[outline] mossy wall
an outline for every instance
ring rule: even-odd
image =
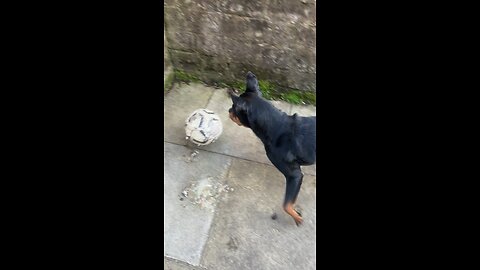
[[[167,41],[165,33],[165,26],[164,29],[164,92],[169,90],[171,87],[173,82],[174,76],[174,72],[170,57],[170,54],[168,48]]]
[[[229,85],[238,84],[244,81],[247,70],[256,73],[258,79],[275,86],[277,92],[282,92],[286,95],[293,92],[316,92],[316,0],[269,0],[263,1],[241,0],[228,0],[224,1],[210,0],[165,0],[164,5],[167,45],[175,69],[210,84],[225,84]]]

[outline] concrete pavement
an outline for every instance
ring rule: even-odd
[[[189,84],[176,84],[165,97],[164,106],[164,211],[164,269],[290,269],[315,269],[316,261],[316,166],[307,166],[303,170],[305,177],[297,202],[304,219],[304,224],[300,227],[295,226],[293,219],[284,212],[281,207],[285,190],[285,181],[283,175],[275,169],[266,156],[262,143],[249,129],[237,126],[228,117],[228,109],[232,106],[225,89],[217,89],[195,83]],[[207,146],[197,147],[185,142],[184,121],[189,114],[199,108],[206,108],[215,112],[220,116],[223,126],[223,133],[217,141]],[[300,106],[274,101],[274,105],[289,114],[296,111],[301,115],[315,115],[315,106]],[[276,212],[276,220],[270,217]]]

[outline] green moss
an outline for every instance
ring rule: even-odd
[[[311,92],[308,92],[295,89],[291,89],[286,91],[286,92],[281,94],[281,99],[290,103],[295,104],[307,104],[316,105],[316,97],[315,93]]]
[[[303,100],[308,104],[316,105],[316,93],[314,92],[310,92],[302,91],[303,95]]]
[[[174,79],[175,75],[174,72],[170,72],[167,76],[167,77],[164,82],[164,93],[168,92],[168,90],[170,90],[172,86]]]
[[[276,90],[277,88],[274,84],[268,81],[263,80],[259,80],[259,86],[262,93],[262,96],[267,99],[278,99],[278,95],[275,95],[280,92]]]
[[[246,89],[246,83],[243,81],[234,81],[236,82],[228,83],[226,84],[234,88],[235,89],[240,90],[242,91]]]
[[[305,104],[316,105],[316,94],[313,92],[303,91],[298,89],[294,89],[282,87],[275,84],[269,81],[263,80],[259,80],[259,86],[263,97],[270,100],[282,100],[294,104]],[[201,80],[196,76],[180,70],[175,70],[175,81],[192,82],[201,82]],[[242,92],[246,89],[246,85],[245,81],[232,81],[228,82],[216,82],[215,84],[220,87],[225,88],[233,88]]]
[[[177,81],[190,82],[200,82],[201,80],[197,77],[189,73],[187,73],[184,71],[179,70],[175,70],[174,72],[175,76],[175,80]]]
[[[290,103],[295,104],[301,104],[302,102],[302,98],[300,94],[295,92],[290,92],[282,94],[282,99]]]
[[[304,91],[297,89],[283,88],[272,83],[268,81],[260,80],[259,82],[259,86],[262,92],[262,95],[267,99],[282,100],[294,104],[307,104],[316,105],[316,94],[313,92]]]

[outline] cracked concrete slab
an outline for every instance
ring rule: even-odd
[[[291,114],[292,104],[286,103],[288,102],[280,101],[268,101],[277,108],[286,113],[289,115]]]
[[[205,268],[197,266],[194,266],[181,261],[170,258],[168,258],[164,257],[164,270],[206,270]]]
[[[231,158],[220,155],[199,150],[197,155],[192,158],[192,150],[186,147],[168,143],[164,143],[164,255],[176,259],[195,265],[199,264],[205,242],[206,242],[213,217],[216,203],[216,198],[212,201],[210,195],[219,191],[214,189],[214,183],[224,184],[231,161]],[[193,185],[200,188],[189,188]]]
[[[300,116],[316,116],[316,108],[315,106],[297,105],[292,105],[292,107],[290,113],[291,114],[297,113]]]
[[[263,269],[267,270],[296,269],[315,269],[316,261],[316,180],[314,176],[305,176],[297,201],[298,207],[304,219],[304,223],[301,227],[296,226],[292,218],[285,213],[281,207],[285,190],[285,183],[283,175],[274,168],[266,165],[234,158],[227,182],[230,187],[234,188],[233,192],[224,195],[224,199],[218,207],[202,260],[201,265],[208,269]],[[274,212],[277,216],[275,220],[271,217]]]
[[[177,83],[165,97],[164,156],[164,268],[174,270],[252,269],[315,269],[316,212],[316,166],[304,167],[305,178],[297,202],[305,223],[300,227],[296,227],[292,218],[285,213],[281,207],[285,190],[285,178],[270,162],[266,156],[262,143],[249,129],[238,126],[227,117],[231,102],[225,89],[215,89],[201,84],[193,83],[189,85]],[[198,108],[206,108],[214,111],[220,116],[224,129],[223,133],[217,141],[210,145],[201,147],[186,144],[184,122],[189,114]],[[279,101],[273,101],[273,105],[289,114],[297,112],[301,115],[315,115],[315,106],[298,106]],[[276,218],[272,219],[272,213],[276,213]]]

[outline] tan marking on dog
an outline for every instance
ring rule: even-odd
[[[284,208],[285,212],[287,212],[294,220],[297,226],[301,225],[303,221],[303,218],[294,210],[293,205],[292,203],[288,203]]]
[[[233,112],[230,112],[229,115],[230,119],[238,125],[241,126],[243,126],[239,119],[238,119]]]

